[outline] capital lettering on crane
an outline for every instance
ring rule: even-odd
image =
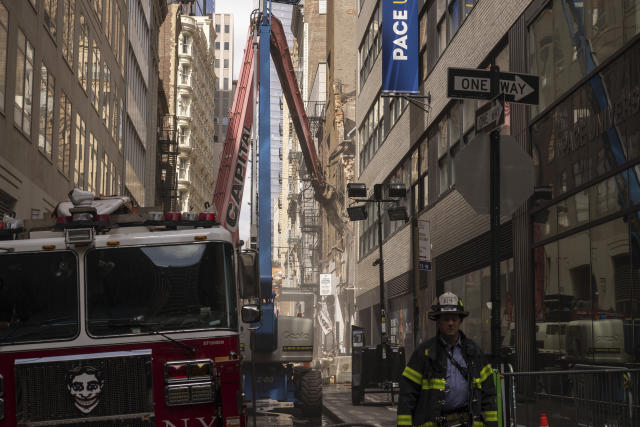
[[[238,157],[235,167],[231,192],[231,196],[226,213],[226,222],[229,228],[235,230],[238,224],[240,207],[241,204],[247,165],[249,152],[249,143],[251,131],[250,127],[244,126],[243,129]]]

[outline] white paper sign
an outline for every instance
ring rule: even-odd
[[[424,261],[431,261],[431,252],[430,229],[430,223],[427,221],[418,221],[418,227],[419,249],[419,260]]]
[[[320,294],[321,296],[325,296],[332,295],[332,289],[331,274],[320,274]]]

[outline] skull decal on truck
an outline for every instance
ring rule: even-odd
[[[67,387],[77,409],[84,414],[88,414],[98,405],[103,387],[104,383],[103,377],[103,373],[99,370],[90,366],[79,366],[67,372],[66,379]]]

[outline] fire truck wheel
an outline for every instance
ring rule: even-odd
[[[322,380],[320,371],[313,369],[303,374],[300,386],[300,400],[302,404],[304,414],[309,417],[320,417],[322,410]]]

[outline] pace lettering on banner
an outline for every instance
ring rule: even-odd
[[[419,80],[418,71],[418,0],[383,0],[382,19],[382,91],[389,93],[418,93],[418,84]]]

